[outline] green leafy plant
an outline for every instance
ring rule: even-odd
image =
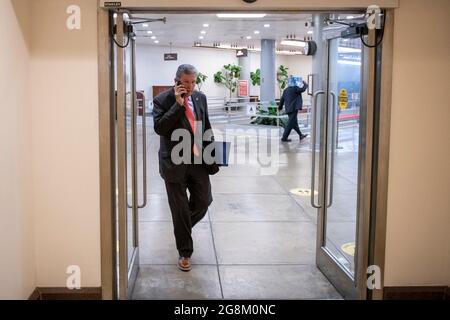
[[[207,80],[208,76],[205,75],[199,72],[197,75],[196,82],[196,83],[198,87],[199,91],[201,91],[201,88],[205,81]]]
[[[232,94],[236,91],[238,84],[238,82],[242,68],[243,67],[235,65],[229,64],[223,66],[223,70],[219,71],[214,74],[214,81],[215,83],[224,85],[229,91],[229,96],[231,100]]]
[[[254,72],[250,72],[250,77],[253,86],[260,86],[261,84],[261,71],[262,70],[258,69]]]
[[[280,97],[281,97],[283,90],[287,87],[289,75],[288,74],[288,68],[282,65],[280,65],[277,72],[277,80],[278,86],[280,93]]]
[[[275,116],[279,115],[277,111],[278,107],[275,102],[272,102],[268,107],[267,111],[265,110],[259,110],[258,114],[255,116],[251,118],[250,124],[267,125],[273,126],[277,126],[279,123],[279,126],[285,128],[288,122],[288,117],[286,116],[280,117],[278,122],[277,118],[267,117],[268,116]]]

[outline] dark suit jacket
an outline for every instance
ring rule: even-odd
[[[290,113],[297,112],[303,108],[303,106],[302,93],[307,90],[308,86],[305,82],[302,88],[295,86],[289,87],[285,89],[280,100],[279,107],[280,111],[282,109],[283,105],[285,105],[286,113]]]
[[[188,164],[183,164],[175,165],[171,160],[171,155],[173,147],[181,141],[171,141],[172,132],[178,129],[187,129],[191,134],[191,141],[192,147],[194,142],[194,136],[188,120],[185,114],[185,107],[177,104],[174,89],[172,88],[156,96],[153,102],[154,130],[160,137],[159,164],[159,171],[163,179],[169,182],[182,182],[184,178]],[[194,91],[192,97],[197,121],[202,121],[202,131],[198,133],[203,137],[204,132],[211,128],[208,113],[206,96],[202,93]],[[214,174],[218,172],[219,168],[217,164],[212,164],[208,165],[203,162],[202,165],[206,166],[207,170],[209,174]],[[205,148],[210,142],[204,141],[201,148]]]

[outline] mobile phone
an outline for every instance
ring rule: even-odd
[[[181,85],[181,81],[178,81],[177,84],[177,86],[180,86]],[[183,99],[185,96],[184,92],[181,96]]]

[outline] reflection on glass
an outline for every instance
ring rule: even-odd
[[[329,85],[330,89],[336,96],[334,107],[330,98],[330,107],[335,108],[333,113],[330,109],[329,128],[333,128],[333,120],[335,125],[334,135],[330,129],[328,158],[330,169],[334,166],[334,171],[330,170],[328,178],[330,195],[326,215],[326,247],[334,256],[339,263],[350,273],[354,274],[355,255],[354,251],[356,239],[356,222],[358,203],[358,190],[359,146],[360,124],[359,120],[360,114],[362,55],[361,41],[357,39],[335,39],[331,41]]]
[[[133,214],[132,203],[133,199],[132,160],[132,130],[131,126],[132,120],[132,103],[131,105],[132,98],[131,91],[132,93],[131,60],[131,46],[129,45],[125,51],[125,60],[126,70],[125,74],[126,92],[126,131],[127,155],[126,153],[127,161],[127,231],[128,265],[130,268],[134,250],[134,241]]]

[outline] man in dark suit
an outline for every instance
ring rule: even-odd
[[[191,270],[190,259],[193,252],[192,228],[206,215],[209,206],[212,202],[211,186],[209,176],[219,171],[217,164],[204,160],[203,152],[213,139],[212,134],[209,141],[203,141],[204,133],[211,129],[208,113],[206,95],[195,90],[197,71],[193,65],[181,65],[177,70],[174,87],[158,95],[153,101],[154,107],[153,111],[155,132],[160,135],[159,168],[160,174],[165,181],[169,204],[173,220],[176,245],[179,253],[178,266],[183,272]],[[180,143],[188,147],[179,150]],[[179,142],[179,133],[184,134]],[[189,189],[189,199],[186,193]]]
[[[288,138],[293,128],[297,132],[301,141],[308,136],[302,133],[298,125],[298,120],[297,118],[298,110],[302,110],[303,104],[302,93],[307,90],[308,86],[304,81],[301,88],[294,83],[285,89],[280,100],[279,107],[280,112],[284,105],[289,118],[288,124],[286,125],[283,136],[281,141],[286,142],[292,141]]]

